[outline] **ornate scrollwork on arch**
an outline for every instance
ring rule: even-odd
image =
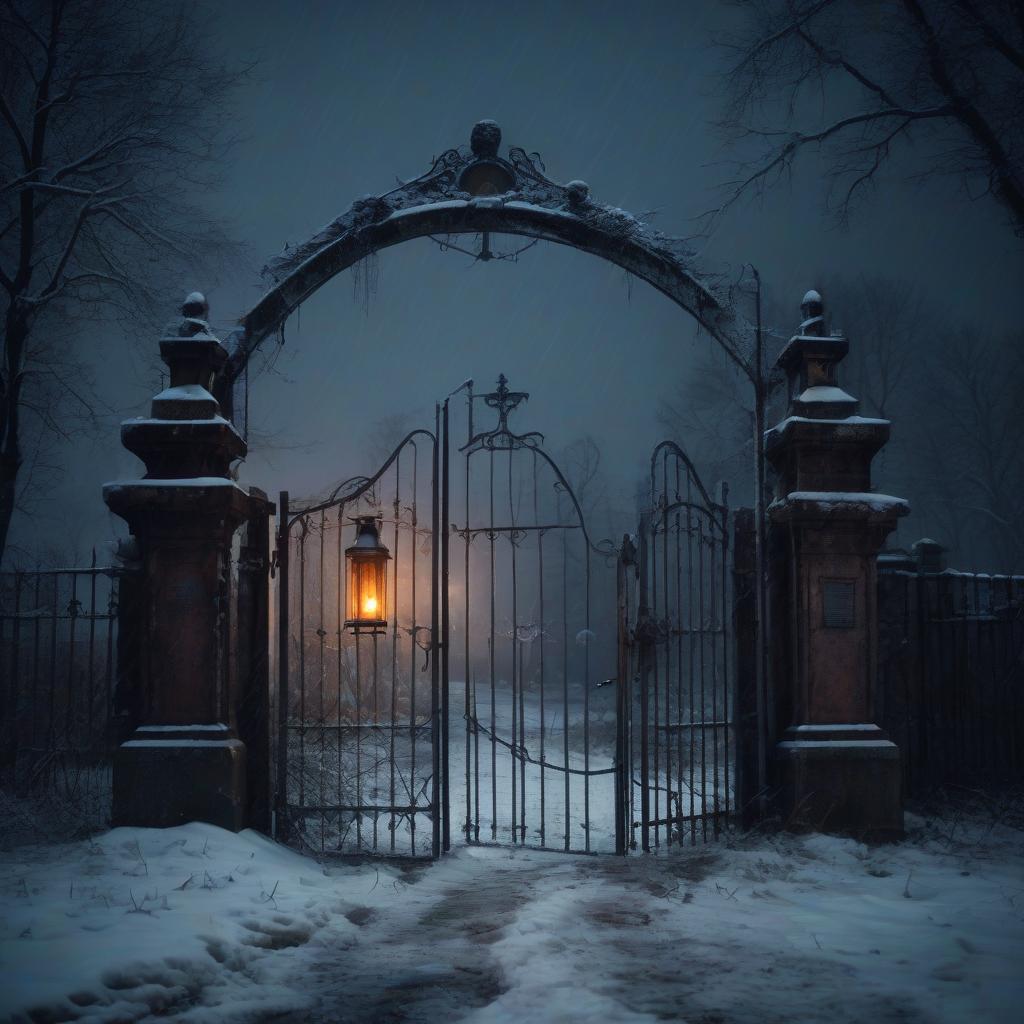
[[[753,374],[746,351],[752,328],[733,308],[728,291],[716,276],[699,271],[695,255],[684,241],[664,234],[626,211],[595,201],[587,184],[577,179],[562,185],[549,178],[539,155],[514,146],[500,157],[501,130],[494,122],[484,121],[474,126],[470,147],[449,148],[433,159],[428,171],[379,195],[363,196],[301,246],[289,247],[268,262],[263,273],[272,286],[241,320],[241,328],[233,334],[233,350],[220,378],[218,392],[229,414],[231,384],[242,375],[250,357],[263,340],[279,331],[289,315],[328,280],[377,251],[413,238],[471,233],[513,234],[563,244],[605,259],[646,281],[690,313],[746,375]]]

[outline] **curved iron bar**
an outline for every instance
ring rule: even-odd
[[[610,557],[617,552],[612,541],[604,539],[596,543],[591,539],[584,514],[573,489],[555,461],[548,454],[534,439],[539,438],[543,443],[543,436],[538,432],[532,432],[521,435],[517,435],[507,430],[482,432],[474,436],[469,443],[460,449],[469,457],[479,450],[514,450],[527,449],[536,453],[547,463],[557,478],[555,488],[561,487],[569,497],[575,509],[581,530],[588,546],[591,550],[605,558]],[[505,437],[510,441],[508,445],[497,445],[488,443],[488,438]]]
[[[307,507],[296,513],[286,528],[290,530],[295,521],[299,518],[339,504],[344,505],[356,500],[368,491],[379,481],[394,462],[406,445],[412,442],[414,438],[421,435],[430,439],[433,444],[437,445],[437,439],[434,433],[423,428],[418,428],[408,433],[374,475],[368,478],[359,488],[339,499],[333,497],[324,502]],[[359,478],[351,478],[346,484]]]
[[[748,332],[734,309],[699,279],[689,261],[674,251],[669,241],[637,230],[628,230],[615,219],[615,210],[590,203],[579,210],[556,204],[555,197],[536,197],[540,202],[502,197],[484,202],[458,192],[409,196],[410,202],[393,207],[383,196],[355,204],[324,239],[315,238],[299,248],[300,252],[282,268],[283,275],[244,317],[237,345],[220,376],[222,389],[235,381],[242,373],[251,353],[306,299],[337,274],[375,252],[417,237],[484,232],[515,234],[566,245],[613,262],[649,283],[689,313],[717,341],[729,358],[748,378],[752,374],[742,340]],[[440,171],[439,178],[455,173],[453,168]]]
[[[587,776],[592,776],[612,774],[617,770],[615,766],[604,769],[579,769],[557,764],[546,760],[533,757],[526,746],[521,743],[513,743],[505,740],[490,730],[474,716],[464,713],[463,718],[474,726],[474,729],[501,746],[507,749],[515,756],[528,763],[544,768],[563,772],[570,775]]]
[[[329,502],[337,500],[342,489],[351,486],[360,486],[368,480],[365,476],[359,475],[347,479],[338,484],[332,491],[327,500]]]
[[[657,486],[656,481],[656,463],[659,453],[665,450],[671,451],[685,466],[689,477],[697,486],[705,505],[703,511],[722,532],[726,530],[725,522],[716,517],[716,512],[722,512],[722,506],[711,499],[693,463],[679,445],[671,440],[663,440],[654,449],[651,456],[651,498],[653,506]],[[675,503],[666,503],[662,506],[653,507],[651,511],[665,514],[675,507],[692,507],[701,512],[699,507],[682,500],[677,493]]]

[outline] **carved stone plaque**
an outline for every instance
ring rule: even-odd
[[[824,579],[822,584],[824,619],[824,628],[847,629],[855,627],[855,582],[851,580],[834,580]]]

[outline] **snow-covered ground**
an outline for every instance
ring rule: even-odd
[[[650,857],[581,856],[466,847],[435,863],[322,864],[276,845],[253,831],[234,835],[201,823],[165,830],[123,828],[70,845],[23,847],[0,854],[0,1017],[5,1020],[113,1022],[167,1018],[184,1021],[640,1021],[738,1022],[1017,1021],[1024,994],[1024,833],[978,817],[930,822],[910,816],[908,841],[879,848],[825,836],[752,835]]]

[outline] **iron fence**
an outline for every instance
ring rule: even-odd
[[[875,718],[901,749],[906,794],[917,797],[943,785],[986,787],[1018,782],[1024,777],[1024,703],[1024,576],[1004,576],[946,570],[934,572],[883,569],[879,573],[879,662]]]
[[[94,551],[90,567],[19,571],[0,574],[0,668],[3,734],[0,762],[0,792],[16,813],[8,815],[12,832],[36,831],[45,838],[103,826],[109,821],[111,785],[111,754],[117,739],[113,713],[117,658],[119,584],[123,569],[97,565]]]

